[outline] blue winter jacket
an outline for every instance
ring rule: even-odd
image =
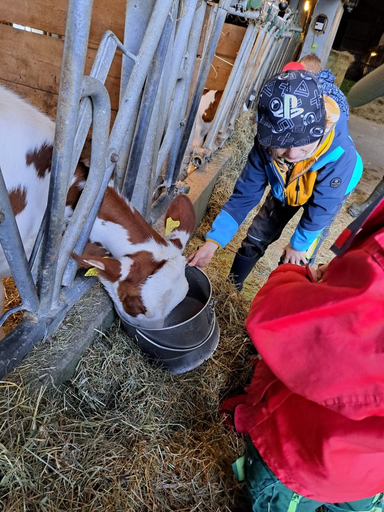
[[[291,238],[290,243],[294,250],[306,251],[323,230],[329,223],[343,199],[354,189],[361,177],[363,169],[362,161],[349,134],[346,116],[342,113],[335,126],[335,133],[331,146],[307,171],[316,173],[312,194],[309,199],[303,206],[303,214],[294,233]],[[210,231],[206,234],[206,239],[216,242],[219,246],[224,247],[233,237],[251,210],[259,203],[268,184],[274,197],[285,204],[285,185],[273,162],[272,158],[263,146],[255,139],[255,143],[248,157],[248,161],[237,181],[232,194],[214,221]]]

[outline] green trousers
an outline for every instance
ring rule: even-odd
[[[322,507],[323,512],[384,512],[383,499],[383,493],[377,494],[376,496],[360,500],[342,503],[325,503],[316,501],[305,497],[294,492],[284,485],[271,471],[265,463],[249,438],[246,441],[245,466],[245,480],[252,504],[252,512],[313,512],[318,508]]]

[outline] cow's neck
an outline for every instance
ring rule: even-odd
[[[165,240],[145,221],[138,211],[131,207],[123,197],[112,187],[108,187],[101,206],[90,237],[91,241],[100,243],[115,257],[120,257],[131,254],[140,250],[146,250],[153,251],[155,246],[164,248],[167,244]]]

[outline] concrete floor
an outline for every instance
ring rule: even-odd
[[[370,180],[362,180],[357,188],[363,193],[370,194],[378,182],[384,175],[384,125],[380,125],[352,114],[351,113],[349,121],[349,127],[351,136],[354,141],[355,145],[363,160],[365,172],[369,173]]]

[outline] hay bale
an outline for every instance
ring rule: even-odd
[[[344,79],[346,73],[348,69],[354,60],[354,56],[346,51],[341,51],[331,50],[326,66],[326,68],[329,68],[336,77],[335,84],[336,86],[340,87]]]

